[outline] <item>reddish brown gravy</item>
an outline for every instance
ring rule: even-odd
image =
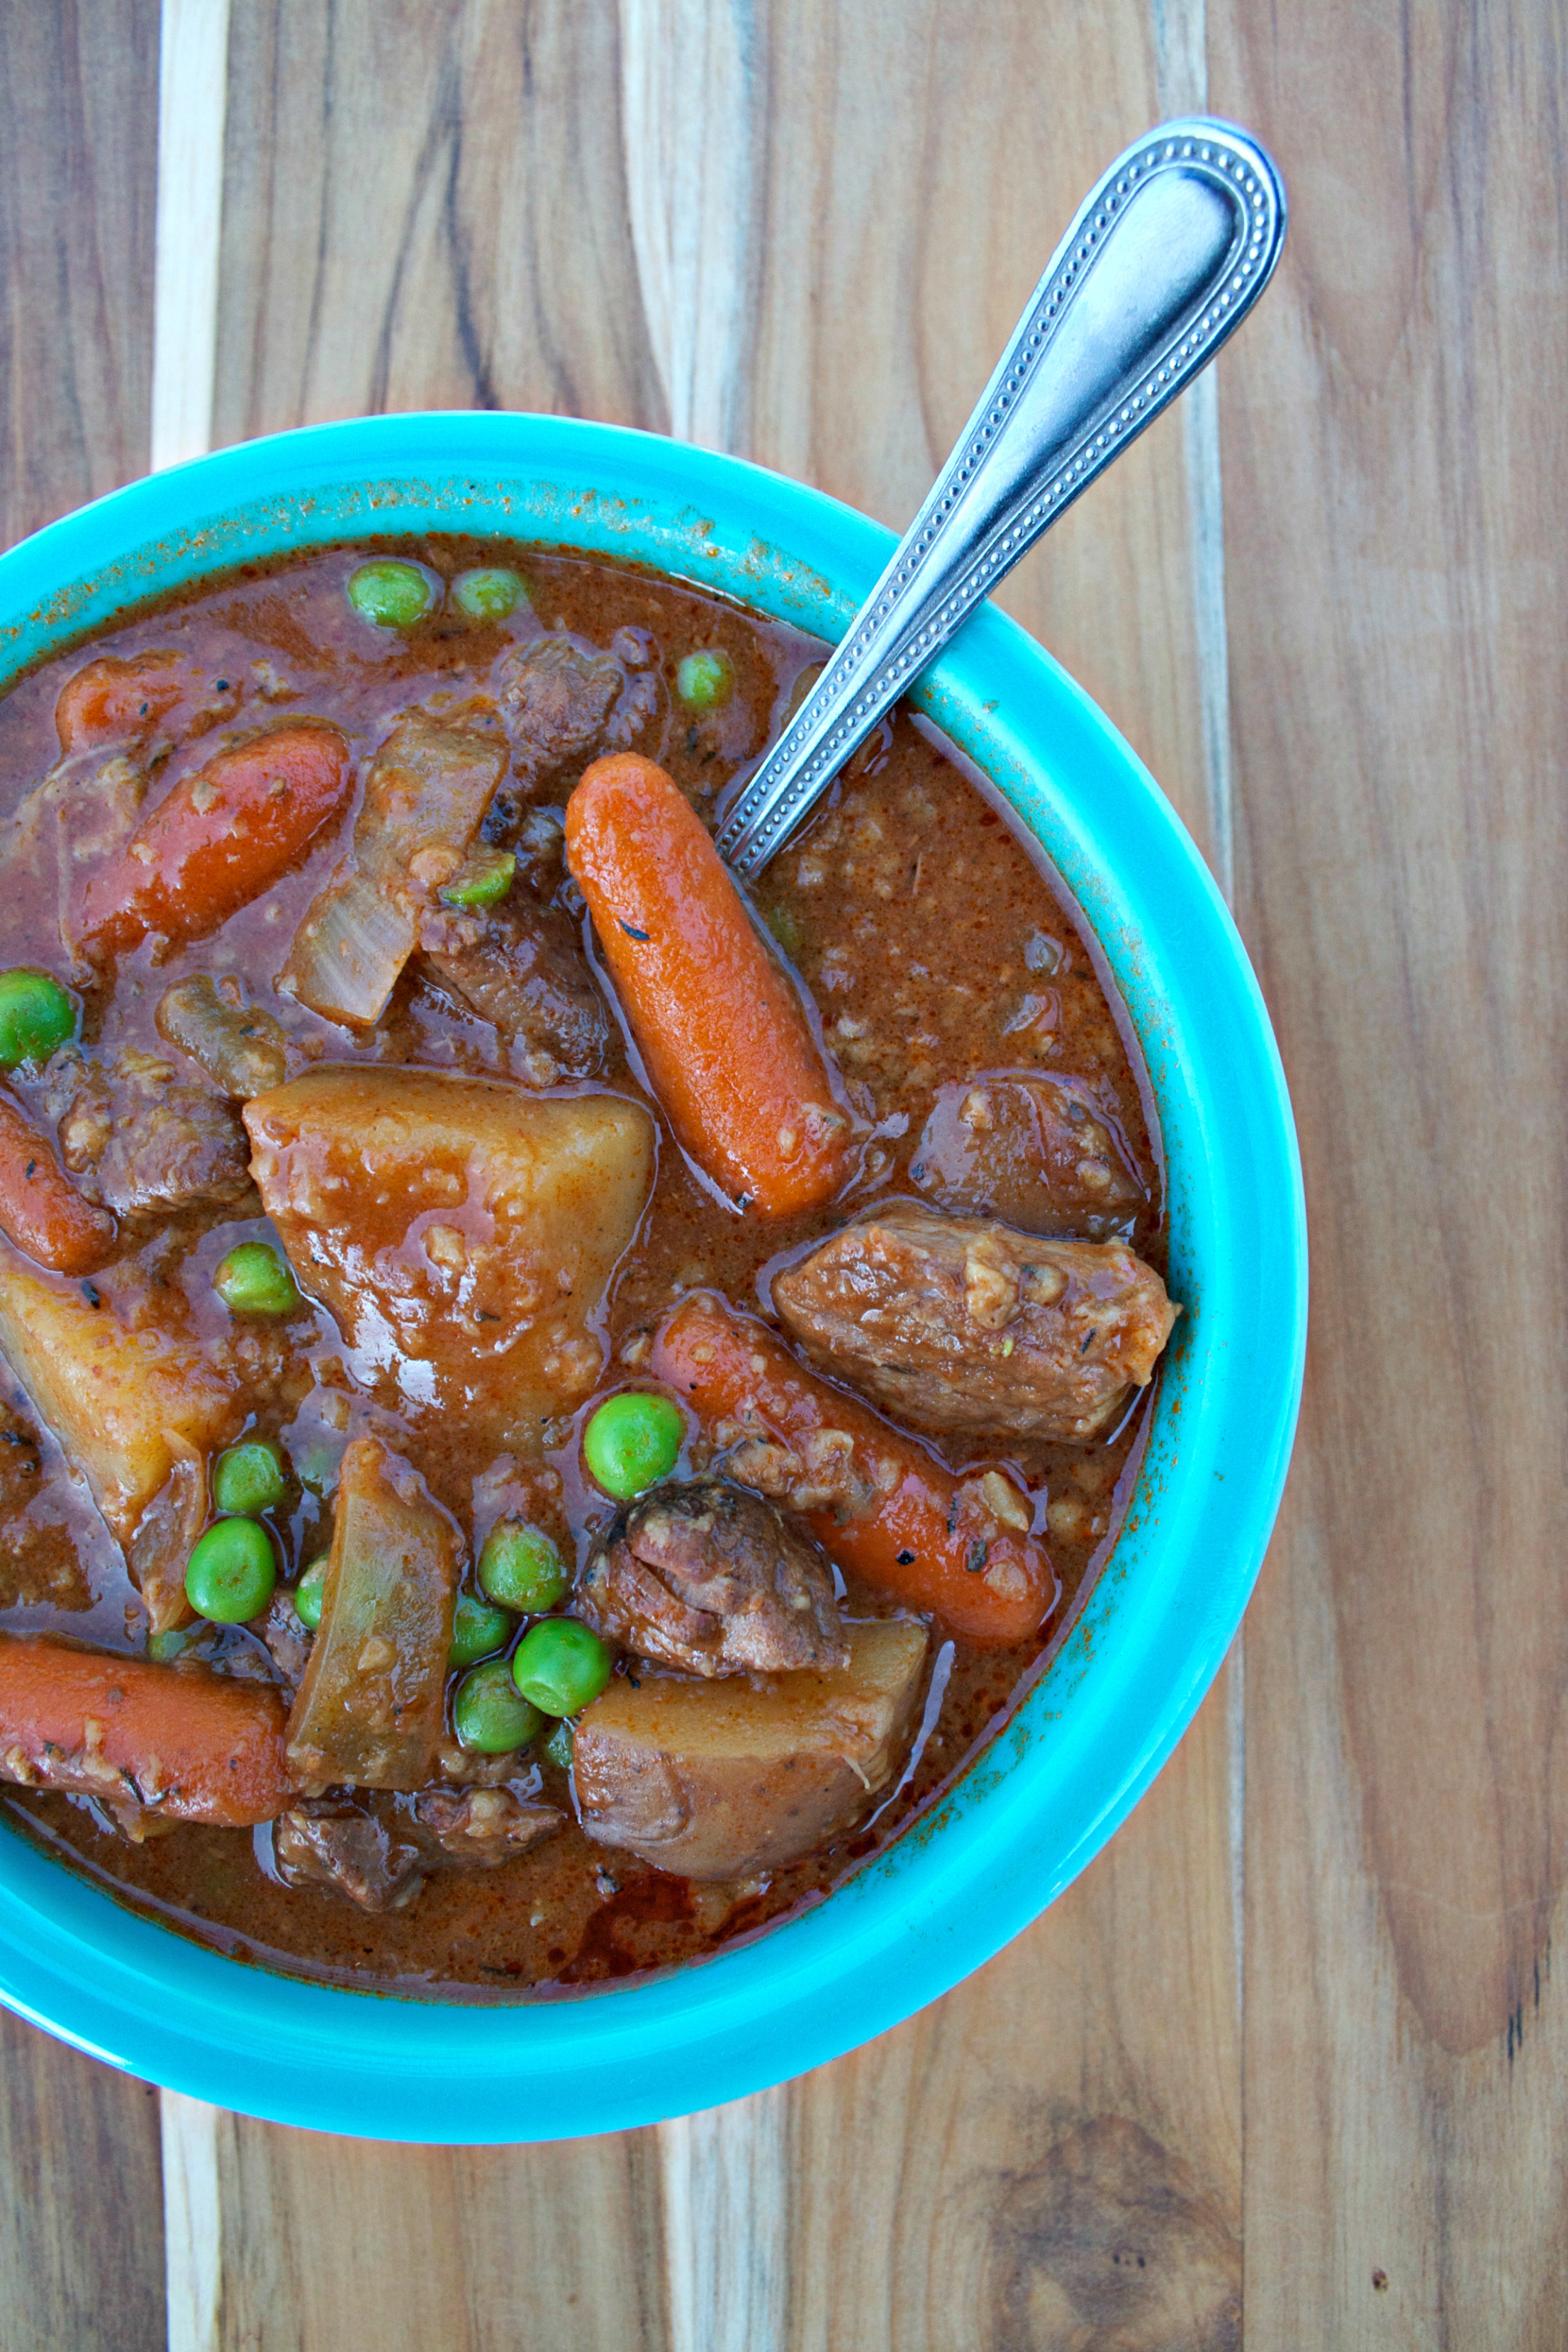
[[[1150,1205],[1126,1236],[1157,1267],[1163,1264],[1159,1148],[1131,1028],[1071,900],[985,782],[931,728],[901,709],[854,759],[805,835],[762,877],[754,899],[803,983],[858,1108],[877,1128],[863,1175],[849,1200],[781,1226],[736,1216],[696,1178],[661,1123],[658,1186],[640,1242],[615,1281],[604,1316],[607,1387],[640,1363],[646,1335],[683,1289],[715,1288],[746,1310],[766,1312],[768,1269],[875,1198],[910,1192],[910,1159],[937,1086],[983,1070],[1038,1068],[1088,1078],[1146,1187]],[[1026,1456],[949,1451],[951,1462],[1007,1458],[1030,1486],[1063,1590],[1040,1636],[1014,1649],[983,1651],[934,1625],[931,1675],[918,1743],[902,1779],[848,1838],[744,1894],[695,1887],[567,1829],[500,1869],[438,1874],[408,1910],[370,1916],[325,1893],[285,1887],[271,1874],[270,1835],[184,1826],[134,1846],[111,1831],[85,1799],[11,1792],[6,1811],[138,1906],[233,1955],[343,1983],[477,1998],[573,1990],[701,1958],[821,1900],[848,1869],[882,1850],[945,1790],[1032,1684],[1099,1572],[1126,1508],[1147,1414],[1148,1391],[1110,1441],[1086,1447],[1038,1445]],[[368,756],[400,709],[445,691],[454,702],[479,689],[506,646],[545,627],[627,659],[647,710],[634,747],[660,762],[704,813],[775,731],[819,643],[714,596],[619,564],[452,538],[342,550],[240,572],[96,634],[93,653],[177,646],[212,677],[213,723],[173,752],[166,782],[202,764],[231,731],[307,712],[333,719]],[[86,1043],[169,1056],[152,1023],[158,995],[184,974],[237,972],[308,1055],[495,1072],[489,1033],[427,982],[405,977],[379,1031],[363,1044],[271,991],[296,922],[338,855],[339,835],[209,940],[154,965],[148,947],[123,961],[113,994],[89,1003]],[[58,1632],[120,1650],[145,1644],[145,1618],[115,1545],[47,1435],[41,1494],[0,1525],[0,1630]],[[414,554],[448,576],[473,562],[514,562],[529,582],[534,607],[497,626],[437,619],[386,650],[348,608],[343,583],[367,551]],[[456,1430],[407,1437],[407,1454],[479,1545],[490,1521],[522,1502],[581,1554],[610,1507],[579,1473],[578,1417],[542,1472],[498,1481]],[[262,1339],[252,1367],[256,1431],[317,1446],[325,1478],[362,1412],[325,1314],[305,1365],[281,1363]],[[213,1340],[229,1321],[209,1282],[218,1257],[266,1224],[187,1216],[95,1277],[118,1306],[163,1283],[179,1283]],[[27,675],[0,704],[0,815],[7,815],[55,760],[54,698],[86,656],[79,647]],[[713,645],[733,661],[738,688],[726,709],[693,720],[676,703],[671,681],[684,653]],[[4,961],[60,966],[52,908],[8,908]],[[307,1492],[282,1528],[290,1578],[320,1549],[323,1507]],[[598,1086],[646,1097],[619,1043]],[[544,1764],[542,1793],[571,1812],[565,1778]],[[848,1614],[891,1606],[850,1580]],[[238,1628],[223,1638],[236,1654],[255,1639]],[[685,1465],[707,1459],[697,1436]]]

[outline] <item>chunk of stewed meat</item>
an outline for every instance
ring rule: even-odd
[[[169,1062],[129,1048],[107,1065],[68,1054],[56,1057],[47,1075],[49,1108],[61,1104],[58,1132],[62,1159],[86,1198],[124,1217],[163,1215],[199,1206],[228,1205],[244,1200],[251,1192],[248,1143],[230,1103],[208,1089],[178,1082]]]
[[[790,1331],[816,1361],[908,1423],[938,1433],[1082,1442],[1101,1434],[1119,1419],[1134,1386],[1146,1385],[1178,1314],[1157,1275],[1123,1244],[1047,1240],[989,1220],[948,1216],[911,1204],[897,1204],[838,1232],[773,1281],[773,1303]]]
[[[626,683],[625,668],[614,656],[586,653],[566,636],[550,635],[531,642],[500,663],[499,705],[519,780],[531,787],[574,760],[582,761],[603,746],[606,722]]]
[[[998,1217],[1025,1231],[1108,1238],[1142,1209],[1146,1196],[1089,1084],[1077,1078],[996,1071],[942,1086],[910,1160],[910,1179],[923,1193],[944,1209]]]
[[[500,1033],[512,1075],[538,1087],[595,1075],[603,1066],[609,1037],[608,1014],[565,915],[515,893],[492,908],[473,912],[445,910],[426,919],[421,936],[426,963],[436,977]]]
[[[312,1887],[339,1895],[368,1913],[404,1907],[416,1896],[430,1866],[419,1845],[397,1833],[374,1811],[347,1803],[307,1800],[279,1815],[273,1827],[273,1858],[279,1875],[289,1887]]]
[[[269,1655],[277,1676],[286,1686],[291,1700],[303,1678],[312,1648],[313,1633],[299,1616],[290,1592],[280,1589],[274,1595],[255,1628]]]
[[[230,974],[216,983],[203,974],[176,983],[165,991],[156,1008],[155,1024],[163,1041],[193,1060],[223,1093],[241,1102],[282,1084],[288,1073],[284,1033],[274,1016],[247,999],[239,981]]]
[[[560,1811],[531,1801],[532,1791],[525,1786],[423,1790],[405,1808],[387,1800],[305,1799],[279,1816],[273,1830],[273,1856],[279,1874],[289,1886],[312,1886],[335,1894],[370,1913],[405,1908],[417,1896],[427,1876],[456,1868],[493,1868],[529,1851],[564,1825]]]
[[[827,1559],[813,1539],[764,1498],[717,1477],[658,1486],[626,1507],[594,1545],[578,1592],[580,1613],[602,1633],[647,1659],[703,1675],[837,1669],[847,1664],[848,1653]]]
[[[418,1795],[413,1808],[415,1825],[433,1867],[493,1868],[529,1851],[563,1827],[564,1816],[553,1808],[531,1801],[528,1795],[508,1787],[474,1787],[462,1790],[430,1789]]]

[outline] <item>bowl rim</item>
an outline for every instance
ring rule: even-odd
[[[1299,1408],[1306,1338],[1306,1228],[1299,1147],[1279,1054],[1247,950],[1198,852],[1147,769],[1083,689],[1016,624],[988,604],[967,623],[912,698],[977,764],[1045,848],[1084,912],[1132,1019],[1159,1108],[1169,1182],[1172,1290],[1184,1303],[1131,1510],[1115,1550],[1051,1668],[942,1802],[817,1906],[737,1948],[662,1977],[539,2002],[434,2000],[325,1985],[236,1961],[134,1911],[7,1824],[0,1840],[0,2002],[89,2054],[171,2088],[266,2120],[378,2138],[447,2144],[519,2143],[628,2128],[731,2100],[818,2066],[902,2021],[981,1966],[1057,1898],[1141,1798],[1194,1714],[1239,1624],[1279,1507]],[[436,411],[345,420],[236,446],[113,491],[0,555],[0,693],[30,662],[166,590],[259,554],[432,530],[475,530],[637,560],[836,639],[886,562],[894,534],[821,492],[741,460],[618,426],[517,413]]]

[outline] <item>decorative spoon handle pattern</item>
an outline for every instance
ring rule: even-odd
[[[1284,185],[1268,152],[1244,131],[1217,120],[1193,118],[1168,121],[1125,151],[1091,191],[1042,278],[963,435],[882,577],[798,712],[723,813],[717,845],[741,876],[752,877],[786,841],[865,736],[1029,547],[1206,364],[1254,303],[1278,263],[1287,225]]]

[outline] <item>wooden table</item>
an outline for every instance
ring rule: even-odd
[[[1314,1331],[1301,1434],[1283,1517],[1240,1643],[1174,1760],[1106,1852],[1048,1915],[968,1984],[873,2047],[743,2105],[645,2133],[551,2147],[410,2152],[278,2130],[165,2098],[4,2021],[0,2338],[8,2352],[281,2347],[797,2347],[1157,2352],[1563,2346],[1568,2032],[1550,1965],[1568,1851],[1562,1402],[1565,635],[1554,575],[1565,533],[1564,6],[1551,5],[1168,0],[165,0],[162,208],[157,0],[0,0],[0,356],[6,446],[0,526],[12,538],[166,457],[311,419],[388,407],[505,404],[627,421],[742,450],[900,525],[913,510],[1078,197],[1115,151],[1162,115],[1203,105],[1255,127],[1283,163],[1294,216],[1281,276],[1236,346],[1031,557],[1003,599],[1087,685],[1152,765],[1229,888],[1280,1033],[1302,1132],[1315,1256]]]

